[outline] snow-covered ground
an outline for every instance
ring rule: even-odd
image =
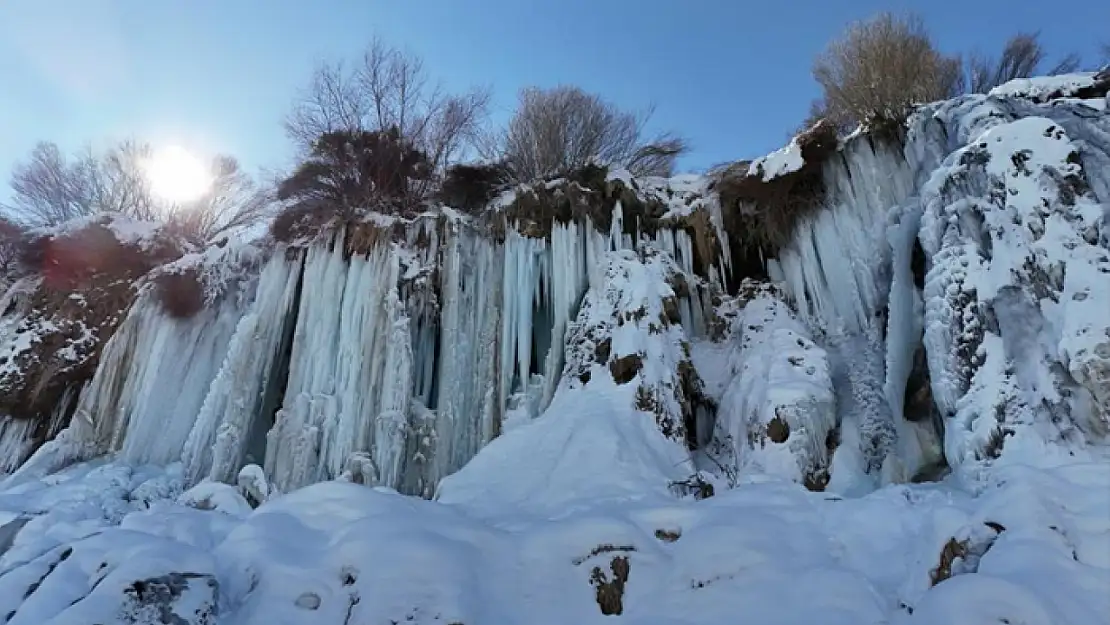
[[[886,487],[860,499],[842,499],[783,482],[752,482],[702,501],[655,496],[606,503],[557,518],[528,516],[516,505],[495,511],[472,499],[445,505],[343,482],[323,482],[273,499],[252,511],[233,487],[207,482],[181,495],[180,467],[163,470],[104,463],[79,465],[53,477],[5,489],[0,496],[0,611],[11,625],[114,623],[301,624],[455,623],[542,624],[613,622],[604,612],[620,612],[620,623],[729,623],[861,625],[878,623],[1088,625],[1103,622],[1110,608],[1110,476],[1105,464],[1079,464],[1047,470],[1013,466],[974,482]],[[559,479],[531,494],[535,501],[584,494],[607,479],[571,462],[561,467]],[[551,436],[537,423],[518,430],[522,435]],[[486,476],[493,484],[513,481],[511,473]]]

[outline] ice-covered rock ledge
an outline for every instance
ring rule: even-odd
[[[1105,114],[1088,117],[1072,105],[1031,105],[992,98],[952,102],[929,112],[934,119],[959,119],[967,145],[948,156],[922,189],[923,214],[920,239],[931,264],[925,282],[925,337],[937,406],[947,417],[946,456],[953,466],[1014,453],[1018,461],[1057,462],[1085,453],[1086,443],[1104,439],[1110,426],[1110,250],[1107,245],[1108,181],[1106,165],[1110,156],[1110,121]]]
[[[781,289],[769,284],[748,281],[742,284],[738,297],[723,301],[718,311],[724,325],[723,334],[715,338],[725,351],[721,360],[694,358],[704,368],[720,368],[713,373],[724,380],[714,398],[718,406],[705,452],[711,461],[705,468],[735,485],[738,476],[757,474],[773,476],[802,484],[813,490],[823,490],[828,481],[830,454],[837,444],[838,424],[827,353],[814,342],[811,329],[799,319]],[[711,348],[702,342],[695,348],[699,353]]]

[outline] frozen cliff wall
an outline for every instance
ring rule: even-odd
[[[651,440],[680,455],[688,483],[763,473],[841,492],[862,492],[884,483],[930,478],[951,466],[972,468],[1026,448],[1069,453],[1105,438],[1107,413],[1106,278],[1109,142],[1104,78],[1078,74],[1055,86],[1035,81],[921,108],[903,128],[870,129],[843,139],[818,124],[773,155],[731,168],[738,177],[696,176],[639,179],[598,167],[504,191],[481,215],[465,216],[446,206],[404,216],[317,214],[289,225],[283,239],[229,244],[178,258],[184,250],[152,254],[111,287],[122,295],[96,319],[104,321],[72,367],[48,341],[29,342],[28,322],[40,336],[84,318],[42,299],[55,269],[35,271],[4,292],[0,350],[7,350],[0,432],[5,472],[28,478],[82,459],[112,453],[132,463],[182,463],[186,482],[234,481],[246,464],[281,491],[336,478],[427,496],[498,436],[561,418],[551,406],[571,406],[590,391],[595,366],[624,368],[636,358],[667,371],[635,386],[634,405],[655,415]],[[579,349],[590,332],[610,333],[642,348],[617,348],[587,368]],[[646,295],[654,303],[630,323],[623,304]],[[657,348],[662,336],[690,348]]]
[[[943,132],[960,137],[965,146],[948,155],[922,188],[921,242],[931,260],[925,284],[925,337],[938,409],[947,416],[946,456],[953,465],[1002,456],[1012,450],[1024,457],[1072,457],[1087,442],[1104,438],[1110,425],[1110,247],[1107,242],[1110,177],[1110,125],[1104,99],[1060,100],[1041,103],[1012,99],[978,98],[941,105],[923,112],[917,135]]]
[[[446,208],[407,218],[372,215],[353,221],[317,224],[288,243],[231,244],[187,257],[152,273],[104,350],[94,376],[81,388],[74,419],[20,471],[23,480],[99,454],[115,453],[134,463],[183,462],[187,480],[233,481],[244,464],[260,464],[274,487],[283,492],[318,481],[340,478],[431,496],[439,479],[456,471],[503,430],[527,422],[546,409],[562,379],[565,341],[588,288],[605,280],[605,259],[612,250],[650,250],[671,260],[676,292],[667,299],[667,322],[704,332],[712,294],[722,291],[727,267],[718,216],[701,180],[633,180],[620,173],[587,181],[550,181],[509,191],[484,218],[468,218]],[[200,306],[168,307],[159,285],[202,284]],[[673,413],[675,389],[644,388]],[[684,417],[671,424],[681,442]],[[22,431],[7,436],[23,445]]]
[[[842,434],[840,470],[850,465],[878,481],[901,481],[944,461],[957,466],[998,457],[1011,437],[1036,455],[1071,454],[1077,446],[1105,437],[1107,326],[1105,294],[1110,293],[1107,270],[1108,158],[1107,76],[1079,75],[1065,78],[1014,82],[985,96],[969,96],[923,108],[910,119],[905,132],[860,134],[847,140],[823,162],[820,207],[803,217],[769,266],[770,275],[781,282],[830,354]]]
[[[537,420],[510,431],[492,443],[462,470],[442,481],[437,498],[445,503],[467,503],[490,510],[514,509],[523,514],[562,515],[576,506],[593,505],[600,501],[650,496],[668,498],[672,486],[694,474],[689,441],[695,436],[698,409],[704,402],[702,384],[690,361],[688,339],[680,323],[676,289],[685,279],[668,255],[653,249],[614,251],[600,258],[604,271],[588,292],[567,334],[564,372],[551,404]],[[506,466],[518,467],[505,473]]]

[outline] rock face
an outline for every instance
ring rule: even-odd
[[[705,402],[701,381],[689,358],[689,346],[678,309],[678,290],[684,290],[686,278],[668,255],[647,248],[638,252],[624,251],[611,254],[601,283],[587,292],[576,319],[567,332],[566,364],[563,377],[567,390],[615,385],[622,393],[627,391],[637,410],[651,414],[663,437],[681,445],[694,440],[698,410]]]
[[[218,615],[218,582],[213,576],[184,573],[172,573],[162,576],[136,581],[124,590],[124,600],[119,612],[119,623],[129,625],[216,625]]]
[[[185,243],[162,231],[157,225],[110,215],[78,220],[52,229],[24,232],[17,251],[21,275],[0,296],[0,447],[8,452],[0,461],[0,472],[9,472],[19,465],[36,445],[55,436],[67,423],[76,406],[80,389],[95,373],[102,348],[116,330],[137,296],[136,282],[153,268],[178,257],[188,248]],[[29,439],[26,445],[15,445],[16,437]]]

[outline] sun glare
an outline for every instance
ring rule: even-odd
[[[210,189],[212,182],[212,174],[201,160],[180,146],[173,145],[157,150],[147,164],[146,172],[153,193],[163,199],[174,203],[184,203],[198,199]]]

